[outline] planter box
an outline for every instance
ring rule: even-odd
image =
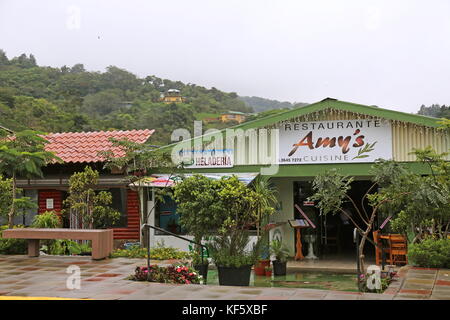
[[[223,267],[219,266],[217,267],[218,271],[219,283],[220,285],[237,286],[249,286],[250,278],[251,271],[252,265],[244,266],[238,268],[234,267]]]

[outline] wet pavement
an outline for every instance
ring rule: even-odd
[[[384,294],[393,294],[396,299],[406,300],[409,299],[415,299],[450,300],[450,269],[444,269],[426,268],[406,266],[400,269],[398,281],[392,283],[387,290],[385,290]]]
[[[441,299],[450,300],[450,269],[430,269],[406,267],[401,269],[399,280],[392,283],[390,287],[382,294],[350,292],[296,288],[250,287],[240,287],[204,285],[186,285],[151,283],[130,281],[125,279],[132,274],[136,266],[142,266],[146,264],[144,259],[115,258],[98,261],[92,261],[89,257],[43,256],[32,258],[25,256],[12,256],[0,255],[0,297],[4,298],[17,296],[26,297],[50,297],[111,300],[120,299],[132,299],[139,300],[146,299],[185,300],[231,300],[236,299],[245,300],[374,300],[411,299]],[[73,274],[66,269],[72,265],[79,266],[81,274],[81,289],[68,289],[67,282]],[[158,264],[170,264],[176,261],[157,261]]]

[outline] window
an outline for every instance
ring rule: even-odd
[[[14,223],[17,224],[21,224],[27,226],[31,225],[35,216],[37,215],[37,208],[32,209],[20,210],[19,210],[15,217],[14,218]],[[23,197],[29,197],[31,201],[35,203],[37,206],[38,202],[38,194],[37,190],[29,190],[27,189],[23,190]]]
[[[170,197],[164,196],[164,201],[159,201],[156,206],[155,215],[155,225],[163,229],[176,234],[185,234],[185,230],[183,230],[179,224],[179,215],[176,211],[176,204],[174,200]],[[159,231],[155,230],[155,235],[164,235],[164,233]]]
[[[113,226],[116,227],[127,227],[127,190],[124,188],[112,188],[108,190],[111,194],[112,196],[112,200],[111,207],[120,212],[121,214],[120,220]]]

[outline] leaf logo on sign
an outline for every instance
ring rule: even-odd
[[[377,142],[376,140],[375,142],[371,144],[369,143],[365,145],[359,149],[358,150],[358,155],[352,158],[352,160],[356,159],[365,158],[369,157],[369,155],[363,153],[368,153],[374,150],[374,147]]]

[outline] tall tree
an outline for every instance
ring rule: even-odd
[[[42,168],[51,161],[60,160],[53,152],[45,151],[44,147],[47,142],[42,136],[42,132],[27,130],[16,132],[13,136],[9,136],[1,129],[3,135],[0,141],[0,172],[12,179],[12,201],[8,216],[8,224],[10,228],[13,226],[13,219],[17,211],[16,209],[18,201],[17,196],[17,178],[21,177],[25,178],[42,177]]]
[[[0,49],[0,66],[4,66],[9,65],[9,59],[8,59],[4,50]]]
[[[94,189],[98,183],[99,173],[86,165],[84,171],[74,173],[69,179],[69,195],[64,202],[65,208],[62,213],[69,215],[71,228],[78,228],[87,229],[112,227],[120,218],[121,213],[110,207],[112,200],[112,196],[110,192],[106,191],[97,191]]]

